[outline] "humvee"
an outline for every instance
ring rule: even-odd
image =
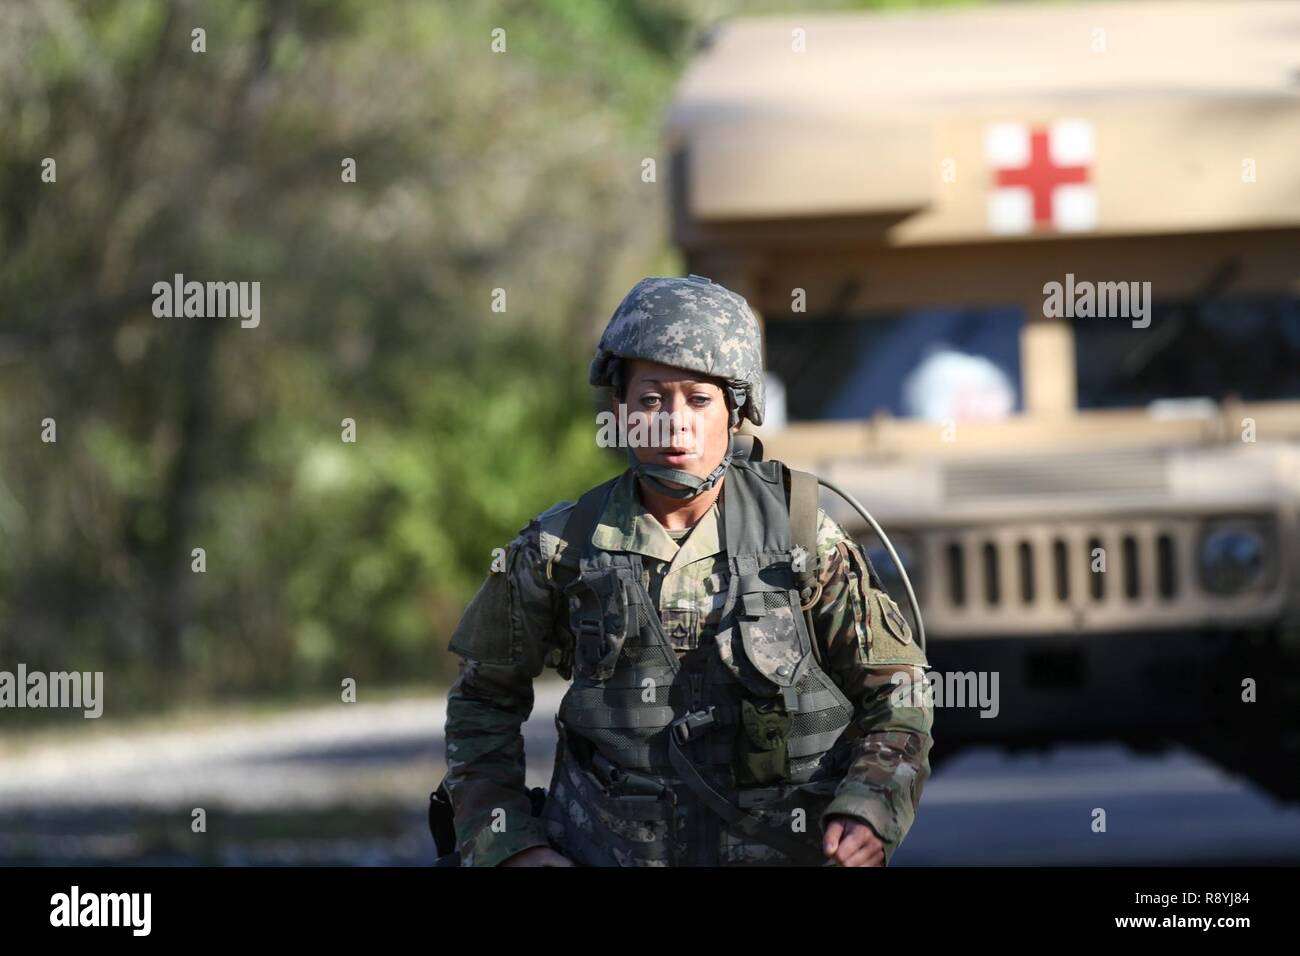
[[[866,503],[893,539],[920,595],[931,663],[937,673],[997,672],[1001,699],[995,720],[967,705],[936,710],[936,761],[970,743],[1039,747],[1055,741],[1117,739],[1143,749],[1180,741],[1286,798],[1300,797],[1300,707],[1296,661],[1300,619],[1300,161],[1300,6],[1244,2],[992,7],[944,11],[805,15],[726,21],[704,34],[667,115],[674,239],[689,270],[743,293],[763,319],[774,419],[760,431],[769,455],[836,481]],[[855,514],[824,505],[869,547],[877,546]],[[872,561],[904,608],[884,559]]]

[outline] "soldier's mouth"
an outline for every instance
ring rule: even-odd
[[[687,463],[695,457],[696,453],[688,450],[680,449],[670,449],[660,452],[660,458],[665,464],[672,465],[679,465]]]

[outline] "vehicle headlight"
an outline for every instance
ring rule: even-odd
[[[1267,562],[1267,541],[1258,529],[1243,524],[1212,527],[1204,536],[1201,543],[1200,566],[1202,584],[1208,591],[1218,594],[1236,594],[1261,582]]]

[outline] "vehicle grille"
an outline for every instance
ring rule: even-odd
[[[935,531],[922,536],[927,582],[924,605],[927,626],[936,633],[1021,633],[1047,630],[1112,629],[1206,621],[1218,617],[1268,611],[1276,596],[1255,594],[1228,599],[1203,593],[1197,578],[1200,523],[1195,519],[1167,519],[1066,522]]]

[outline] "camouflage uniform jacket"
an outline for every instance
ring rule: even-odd
[[[446,724],[447,786],[453,803],[458,846],[464,865],[492,866],[527,848],[549,845],[542,823],[532,816],[525,786],[524,748],[520,728],[533,709],[533,680],[549,665],[568,678],[572,639],[556,622],[566,620],[562,597],[547,575],[547,561],[556,551],[572,503],[564,502],[539,515],[512,542],[467,609],[448,647],[462,656],[459,675],[449,692]],[[890,597],[871,585],[865,561],[858,547],[832,519],[820,512],[817,538],[822,589],[812,614],[823,668],[855,707],[856,740],[847,771],[822,819],[841,813],[867,822],[883,842],[887,861],[910,828],[928,775],[933,713],[925,695],[907,695],[907,681],[919,681],[928,663]],[[680,656],[716,631],[727,588],[728,568],[717,503],[678,545],[640,502],[630,471],[616,485],[592,538],[598,548],[642,554],[647,588],[659,611],[666,636]]]

